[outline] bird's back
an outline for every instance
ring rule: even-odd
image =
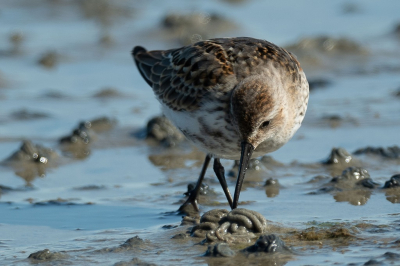
[[[199,108],[202,104],[201,100],[217,87],[220,92],[229,92],[235,85],[248,76],[260,73],[267,64],[272,64],[278,71],[284,71],[289,81],[295,84],[301,82],[302,76],[302,70],[297,60],[289,52],[267,41],[244,37],[238,38],[221,38],[198,42],[194,44],[177,49],[148,51],[141,47],[135,47],[132,53],[138,68],[142,76],[151,87],[162,104],[175,111],[193,111]]]

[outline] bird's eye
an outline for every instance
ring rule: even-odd
[[[268,127],[270,123],[270,121],[264,121],[260,126],[261,129],[264,129]]]

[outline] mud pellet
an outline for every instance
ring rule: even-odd
[[[201,223],[205,222],[209,222],[218,223],[221,219],[227,215],[228,211],[224,209],[215,209],[208,212],[207,212],[201,217],[200,221]]]
[[[230,225],[230,229],[229,229],[231,233],[233,233],[237,232],[238,228],[239,227],[237,223],[231,223]]]
[[[253,228],[253,225],[250,219],[244,215],[232,213],[232,212],[228,214],[228,217],[229,221],[238,223],[239,224],[244,225],[246,228],[251,229]]]
[[[215,231],[213,230],[209,231],[207,234],[206,232],[206,236],[207,242],[214,242],[218,241],[218,239],[215,235]]]
[[[216,235],[218,239],[223,240],[226,238],[224,237],[227,233],[227,229],[229,228],[230,224],[229,222],[226,222],[219,226],[220,227],[216,230],[215,231],[215,235]]]

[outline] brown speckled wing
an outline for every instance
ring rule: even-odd
[[[231,63],[226,58],[226,53],[220,45],[216,45],[211,42],[204,41],[190,46],[186,46],[181,48],[163,51],[147,51],[141,47],[135,47],[132,53],[138,68],[141,74],[148,84],[152,87],[154,92],[160,100],[170,108],[174,110],[195,110],[200,106],[201,98],[205,96],[212,88],[218,84],[224,84],[226,81],[226,77],[233,74]]]
[[[142,47],[138,46],[134,48],[132,52],[134,59],[141,74],[148,84],[152,87],[154,92],[161,101],[171,109],[180,111],[185,110],[192,111],[200,107],[201,99],[217,85],[226,90],[234,88],[223,88],[233,74],[238,83],[247,76],[254,74],[268,62],[272,62],[275,67],[284,70],[293,77],[293,81],[300,78],[299,71],[300,67],[296,59],[284,49],[266,41],[244,37],[239,38],[221,38],[198,42],[192,45],[170,50],[147,51]]]

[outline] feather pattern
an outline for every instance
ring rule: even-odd
[[[147,51],[142,47],[138,46],[133,49],[132,54],[139,70],[145,81],[149,84],[160,101],[174,111],[193,111],[201,107],[202,98],[207,96],[216,87],[226,88],[226,91],[230,91],[229,84],[237,83],[245,78],[262,70],[269,63],[286,72],[285,74],[291,77],[293,84],[302,79],[300,65],[294,56],[285,50],[267,41],[243,37],[241,38],[221,38],[198,42],[178,49]]]

